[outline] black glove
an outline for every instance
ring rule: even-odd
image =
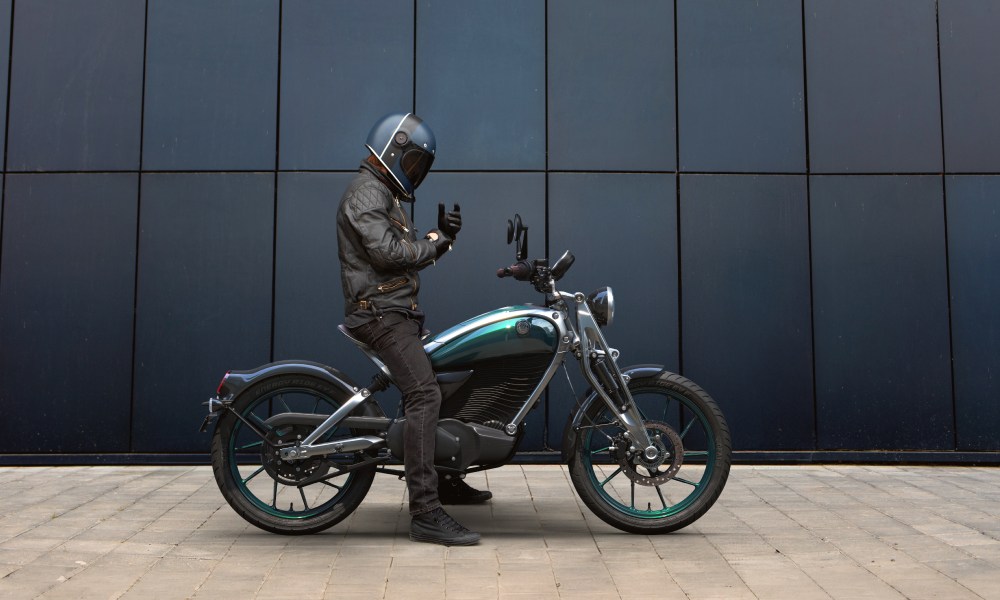
[[[437,234],[437,239],[432,241],[436,251],[436,257],[438,259],[450,249],[453,242],[453,239],[444,232],[439,231]]]
[[[438,229],[453,239],[455,239],[462,226],[462,222],[459,204],[454,204],[454,210],[446,213],[444,205],[439,202],[438,221]]]

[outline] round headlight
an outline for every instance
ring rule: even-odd
[[[587,299],[587,304],[599,325],[603,327],[612,325],[614,312],[614,301],[611,287],[603,287],[591,293]]]

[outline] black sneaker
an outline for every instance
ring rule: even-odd
[[[486,502],[493,497],[492,493],[487,490],[480,491],[473,488],[466,483],[462,479],[454,478],[446,480],[442,478],[439,481],[438,493],[441,504],[448,505],[479,504]]]
[[[428,512],[413,516],[411,520],[410,537],[411,541],[434,543],[449,546],[465,546],[477,544],[480,540],[480,535],[469,530],[457,522],[440,507]]]

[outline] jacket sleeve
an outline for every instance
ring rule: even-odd
[[[386,199],[381,191],[368,186],[363,186],[355,191],[349,202],[347,215],[351,225],[358,234],[373,265],[380,270],[406,270],[424,267],[433,262],[439,255],[436,243],[426,239],[410,241],[391,222]]]

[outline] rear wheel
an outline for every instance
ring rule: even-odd
[[[320,379],[305,375],[287,375],[262,381],[247,388],[220,417],[212,442],[213,471],[221,492],[233,509],[251,524],[270,532],[289,535],[314,533],[331,527],[351,514],[367,494],[375,474],[375,466],[369,455],[359,452],[313,457],[298,461],[283,461],[278,454],[280,449],[306,437],[324,417],[335,411],[345,399],[343,392]],[[336,428],[323,437],[321,441],[360,434],[365,432]]]
[[[706,392],[689,380],[679,375],[663,372],[653,377],[631,380],[628,387],[645,422],[648,435],[660,452],[656,459],[647,460],[640,450],[634,450],[625,429],[601,400],[593,402],[581,422],[569,463],[571,479],[582,500],[598,517],[616,528],[633,533],[650,534],[666,533],[683,528],[701,517],[717,500],[727,480],[731,462],[731,442],[728,427],[718,406]]]

